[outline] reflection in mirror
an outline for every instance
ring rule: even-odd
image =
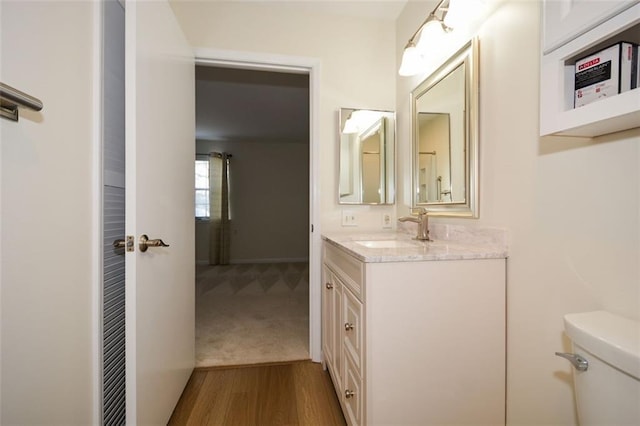
[[[419,137],[419,146],[417,154],[419,184],[418,189],[418,203],[424,203],[443,202],[446,195],[451,201],[451,191],[444,188],[450,188],[451,177],[450,134],[450,115],[446,113],[418,113]]]
[[[339,138],[340,142],[339,193],[339,204],[393,204],[395,193],[394,171],[395,159],[395,113],[388,111],[383,111],[341,108],[339,117],[340,127]]]
[[[466,45],[412,92],[413,148],[413,207],[425,207],[432,215],[467,216],[477,217],[477,146],[478,142],[477,121],[478,113],[477,38]]]

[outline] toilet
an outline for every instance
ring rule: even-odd
[[[640,322],[621,317],[605,311],[568,314],[564,317],[565,334],[572,340],[573,354],[557,354],[571,359],[579,367],[573,370],[574,385],[579,424],[583,426],[592,425],[640,425]],[[580,357],[588,362],[588,366],[581,363]]]

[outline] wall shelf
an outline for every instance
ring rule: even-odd
[[[640,2],[635,1],[632,6],[541,57],[540,72],[540,136],[557,135],[593,137],[625,130],[640,127],[640,88],[635,89],[573,109],[574,87],[574,63],[580,58],[591,54],[620,41],[627,41],[640,44]]]

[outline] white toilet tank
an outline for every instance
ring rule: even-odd
[[[563,318],[566,335],[572,340],[574,353],[586,359],[589,363],[586,372],[574,369],[573,373],[579,424],[583,426],[592,425],[640,425],[640,322],[627,319],[605,311],[597,311],[584,313],[568,314]]]

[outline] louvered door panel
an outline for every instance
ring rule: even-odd
[[[103,93],[103,233],[103,293],[102,326],[103,342],[102,365],[102,421],[105,426],[125,424],[126,413],[125,352],[125,249],[113,249],[113,241],[125,238],[125,140],[124,117],[124,9],[118,0],[104,0],[103,67],[104,84]]]
[[[116,425],[124,423],[125,407],[125,269],[124,249],[114,249],[112,245],[114,240],[122,238],[125,232],[125,189],[105,185],[104,190],[104,275],[103,298],[103,420],[105,425]]]

